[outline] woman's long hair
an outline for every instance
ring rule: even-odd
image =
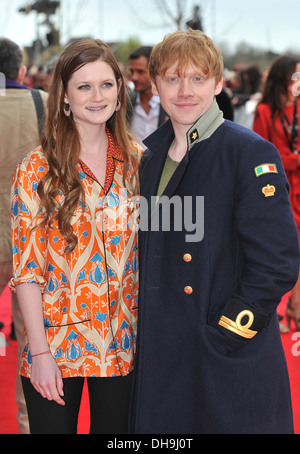
[[[289,92],[289,86],[292,80],[292,75],[296,70],[296,66],[300,61],[294,57],[285,55],[277,58],[272,65],[269,72],[265,85],[262,98],[260,103],[268,103],[271,107],[273,121],[275,118],[276,111],[280,113],[285,106],[286,100],[288,96]]]
[[[68,83],[73,73],[88,63],[100,60],[110,65],[114,72],[116,81],[122,81],[119,96],[121,107],[106,124],[121,148],[124,158],[123,183],[126,187],[126,178],[129,162],[133,165],[134,172],[128,192],[134,194],[137,184],[137,161],[133,151],[132,140],[133,138],[129,131],[126,116],[127,95],[123,75],[112,52],[106,44],[100,40],[84,39],[75,42],[68,46],[61,55],[55,67],[48,103],[47,116],[41,142],[49,166],[49,170],[39,184],[38,192],[45,214],[41,225],[47,225],[51,228],[54,221],[58,220],[58,227],[62,235],[67,242],[67,251],[73,251],[77,244],[77,238],[72,229],[71,221],[80,199],[84,201],[84,190],[78,174],[77,163],[80,150],[80,139],[76,124],[71,115],[67,117],[64,112],[65,105],[64,99]],[[64,202],[61,207],[57,201],[57,196],[61,191],[64,195]]]

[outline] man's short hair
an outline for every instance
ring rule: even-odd
[[[190,64],[196,68],[200,68],[208,78],[215,78],[217,83],[222,79],[224,67],[223,58],[220,50],[211,39],[202,32],[198,30],[189,29],[188,31],[180,31],[166,35],[163,41],[155,46],[151,54],[149,65],[150,78],[155,82],[157,76],[164,76],[167,70],[178,61],[177,71],[179,75],[185,72],[185,71]]]
[[[149,46],[143,46],[135,50],[130,54],[129,59],[130,60],[137,59],[141,57],[145,57],[149,61],[152,51],[153,47]]]
[[[0,38],[0,73],[4,74],[6,78],[16,80],[18,76],[19,70],[22,65],[23,61],[23,57],[22,52],[20,48],[17,44],[10,40],[6,38]]]

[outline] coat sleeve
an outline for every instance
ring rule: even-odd
[[[297,280],[299,272],[299,254],[298,233],[291,208],[289,197],[289,187],[279,154],[275,147],[266,141],[251,135],[246,146],[239,154],[236,177],[234,222],[239,244],[240,258],[238,266],[236,287],[232,296],[223,309],[218,320],[217,326],[219,330],[231,343],[229,351],[237,349],[252,339],[267,327],[271,316],[275,311],[283,295],[293,288]]]

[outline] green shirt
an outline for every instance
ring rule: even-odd
[[[161,197],[171,178],[179,164],[179,162],[172,160],[168,154],[167,156],[164,167],[161,177],[160,183],[158,189],[157,198]]]

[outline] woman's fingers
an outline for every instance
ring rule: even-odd
[[[37,364],[41,362],[41,360],[35,363],[36,367],[35,371],[31,380],[32,384],[36,390],[42,397],[47,399],[50,401],[54,400],[57,404],[65,406],[65,401],[61,398],[64,396],[63,387],[63,381],[60,369],[58,367],[52,357],[46,360],[49,361],[50,359],[50,364],[48,368],[42,368],[42,373]],[[45,370],[48,372],[45,375]]]

